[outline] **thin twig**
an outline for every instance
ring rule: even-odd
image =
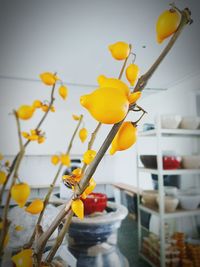
[[[19,151],[13,160],[8,174],[7,175],[7,179],[3,185],[0,192],[0,203],[1,205],[2,201],[3,194],[10,178],[12,174],[15,167],[16,162],[20,152]],[[49,113],[50,110],[53,105],[53,104],[55,100],[54,95],[56,83],[52,86],[51,94],[51,98],[50,103],[47,110],[44,114],[41,119],[37,125],[35,129],[38,130],[41,126]],[[24,148],[26,148],[31,141],[29,140],[27,140],[24,145]]]
[[[8,191],[8,192],[4,209],[3,210],[3,214],[2,218],[3,226],[1,233],[0,240],[0,255],[1,255],[3,248],[4,241],[8,230],[8,222],[7,218],[9,207],[11,196],[11,190],[15,183],[17,178],[18,178],[18,171],[25,152],[24,147],[22,144],[21,137],[21,129],[19,119],[16,112],[14,112],[15,117],[17,126],[18,137],[20,146],[20,152],[18,157],[17,158],[16,164],[14,169],[14,173],[13,177],[12,182]]]
[[[7,176],[7,179],[4,185],[1,190],[0,198],[0,202],[2,201],[3,193],[5,189],[9,179],[14,171],[11,184],[7,194],[5,206],[4,206],[2,218],[3,226],[0,237],[0,256],[3,250],[3,244],[9,227],[7,218],[11,197],[11,189],[15,184],[18,177],[18,170],[25,153],[25,149],[28,145],[30,142],[30,140],[26,140],[28,141],[23,145],[22,144],[21,129],[19,119],[17,115],[17,112],[14,113],[16,119],[18,136],[19,140],[20,147],[20,151],[18,153],[15,157],[11,165],[10,171]],[[54,96],[56,82],[52,87],[51,95],[51,99],[47,112],[45,113],[36,127],[36,130],[38,130],[44,121],[48,114],[55,99]]]
[[[46,206],[48,205],[49,201],[50,198],[54,188],[57,180],[63,168],[62,162],[59,166],[55,176],[51,185],[50,186],[48,191],[45,197],[44,202],[44,207],[39,216],[33,232],[29,241],[24,247],[28,248],[31,247],[34,241],[35,236],[37,228],[40,224],[42,220]],[[73,143],[79,128],[81,124],[83,119],[83,115],[81,115],[77,125],[72,136],[69,144],[66,151],[66,154],[70,154]]]
[[[67,216],[64,224],[63,227],[60,232],[56,240],[56,241],[52,247],[45,261],[48,263],[50,263],[53,259],[58,249],[62,243],[67,231],[68,231],[69,226],[74,213],[72,212],[74,211],[70,210]]]

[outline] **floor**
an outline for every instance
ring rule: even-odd
[[[124,256],[128,259],[130,267],[148,267],[151,265],[149,265],[141,259],[139,258],[138,253],[138,244],[137,239],[138,241],[137,230],[137,222],[132,218],[128,215],[124,221],[123,221],[121,226],[118,232],[118,245],[120,250]]]

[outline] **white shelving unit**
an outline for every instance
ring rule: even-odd
[[[139,167],[139,154],[137,162],[138,166],[137,170],[138,170],[137,178],[138,192],[142,191],[141,190],[139,180],[139,176],[141,172],[145,172],[150,174],[154,174],[158,175],[158,181],[159,203],[159,209],[151,209],[146,207],[140,203],[140,194],[138,194],[138,240],[140,253],[140,257],[142,258],[152,266],[155,266],[155,264],[143,254],[141,249],[142,241],[142,231],[144,227],[141,224],[141,211],[145,212],[152,215],[159,217],[160,227],[160,239],[161,243],[160,248],[160,266],[165,267],[165,233],[164,229],[166,219],[182,217],[186,217],[200,215],[200,208],[195,210],[185,210],[179,209],[174,212],[169,213],[165,213],[164,206],[164,182],[163,175],[200,175],[200,169],[187,169],[167,170],[163,170],[162,139],[164,137],[177,138],[175,137],[188,138],[200,138],[200,130],[176,129],[162,129],[161,126],[160,117],[158,116],[155,129],[139,133],[139,137],[155,137],[157,144],[157,169],[152,169],[141,167]]]

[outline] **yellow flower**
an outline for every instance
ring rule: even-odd
[[[84,207],[83,202],[79,199],[75,199],[77,200],[73,200],[71,206],[72,210],[78,218],[82,220],[84,217]]]
[[[72,116],[74,120],[78,121],[79,119],[80,121],[81,116],[80,116],[73,114]]]
[[[137,130],[136,126],[134,126],[132,122],[124,122],[120,127],[116,135],[111,144],[110,154],[113,155],[116,151],[120,151],[125,150],[129,148],[136,142],[137,136]]]
[[[130,83],[132,87],[135,83],[138,77],[139,73],[139,67],[135,64],[130,64],[126,69],[126,77],[129,82],[130,82]]]
[[[34,101],[32,106],[35,108],[41,108],[42,106],[42,102],[40,100],[36,100]]]
[[[30,194],[30,188],[28,184],[24,183],[19,183],[21,184],[14,184],[16,185],[12,186],[11,191],[11,196],[14,201],[20,206],[18,207],[23,207],[25,204]]]
[[[96,183],[94,179],[92,177],[89,182],[89,184],[81,196],[84,200],[87,196],[88,195],[91,193],[92,193],[96,186]]]
[[[32,249],[25,249],[23,250],[17,254],[15,255],[11,258],[14,263],[16,266],[17,267],[32,267],[33,265],[33,261],[32,256],[33,252]]]
[[[49,106],[45,104],[43,104],[41,108],[44,112],[47,112],[49,108]]]
[[[28,132],[21,132],[22,136],[27,139],[28,139],[29,135],[30,136]]]
[[[94,159],[96,155],[96,151],[92,150],[89,150],[85,152],[83,156],[83,162],[86,164],[90,164]]]
[[[59,91],[59,95],[65,100],[66,99],[68,94],[68,90],[66,86],[62,85],[61,85],[58,90]]]
[[[172,35],[177,30],[181,20],[181,15],[176,10],[172,9],[170,10],[165,10],[158,18],[156,25],[157,41],[158,43],[162,43],[164,39],[165,39]]]
[[[129,44],[128,44],[124,42],[119,42],[121,41],[117,42],[113,44],[108,47],[114,59],[115,58],[117,60],[123,60],[127,58],[129,54],[130,51]]]
[[[61,154],[60,159],[62,164],[68,167],[69,167],[71,162],[70,158],[68,154]]]
[[[42,200],[39,199],[35,199],[30,205],[26,207],[25,211],[26,211],[32,214],[36,214],[40,213],[43,209],[44,208],[44,204]]]
[[[79,133],[79,137],[82,142],[83,144],[87,138],[88,134],[88,132],[86,128],[81,128],[83,129],[80,129]]]
[[[51,112],[55,112],[55,107],[53,106],[51,106],[50,110]]]
[[[59,156],[55,155],[54,154],[51,158],[51,163],[55,165],[57,165],[58,164],[60,160]]]
[[[58,79],[59,81],[59,78],[55,75],[53,73],[47,72],[43,72],[45,73],[40,74],[40,78],[45,85],[51,86],[55,84]]]
[[[37,142],[39,143],[37,144],[41,144],[45,142],[46,138],[43,136],[38,136]]]
[[[17,115],[20,119],[25,120],[26,120],[30,119],[33,115],[35,110],[32,106],[26,105],[22,105],[22,107],[21,105],[17,111]]]

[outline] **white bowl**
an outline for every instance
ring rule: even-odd
[[[192,210],[197,209],[198,205],[199,207],[200,201],[200,193],[198,194],[183,193],[179,193],[177,196],[180,202],[181,207],[184,209],[188,210]]]
[[[170,196],[164,196],[164,204],[165,212],[173,212],[175,211],[177,207],[179,202],[178,198],[177,198]],[[159,207],[159,196],[158,198],[157,196],[156,201]]]
[[[178,188],[174,186],[164,186],[164,191],[166,195],[172,196],[176,196],[178,191]]]
[[[189,117],[182,117],[181,124],[180,122],[179,128],[186,129],[198,129],[198,128],[200,124],[200,117],[191,116]]]
[[[200,167],[200,155],[191,155],[189,156],[182,156],[182,167],[185,169],[199,169]]]
[[[154,208],[157,207],[156,199],[158,195],[158,191],[156,190],[146,190],[142,192],[142,203],[146,206],[152,208],[150,207]]]
[[[178,128],[179,124],[180,124],[181,120],[182,117],[179,115],[162,115],[161,118],[161,127],[167,129],[174,129]]]

